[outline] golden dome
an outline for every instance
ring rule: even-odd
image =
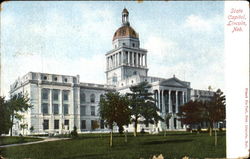
[[[120,38],[137,38],[138,40],[139,36],[138,35],[133,28],[128,25],[124,25],[126,26],[123,26],[118,29],[117,30],[114,34],[113,39],[113,41]]]

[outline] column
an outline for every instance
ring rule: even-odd
[[[116,57],[117,57],[115,52],[114,57],[114,67],[116,67],[117,60]]]
[[[116,53],[116,68],[118,65],[118,53]]]
[[[62,90],[59,90],[58,96],[59,96],[58,100],[59,100],[58,104],[59,110],[59,114],[62,115],[63,113],[62,99]]]
[[[145,67],[147,67],[147,54],[145,54]]]
[[[128,52],[128,65],[131,65],[131,52]]]
[[[140,65],[140,55],[141,54],[137,53],[138,60],[137,61],[139,67]]]
[[[49,110],[48,114],[54,115],[53,114],[53,112],[52,105],[53,107],[52,102],[52,89],[49,89],[48,94],[49,92],[48,106],[49,104]]]
[[[108,70],[109,69],[108,58],[107,56],[106,61],[106,69]]]
[[[145,55],[141,54],[141,66],[143,66],[143,60],[144,56]]]
[[[162,111],[164,115],[166,113],[165,108],[164,94],[164,88],[162,91]]]
[[[184,98],[184,91],[182,91],[182,104],[184,104],[185,103]]]
[[[187,92],[185,92],[185,102],[187,102]]]
[[[176,89],[176,113],[178,113],[178,91]]]
[[[123,60],[124,54],[123,50],[121,53],[121,65],[123,65],[124,61],[123,62],[124,58]]]
[[[119,52],[118,56],[119,54],[119,61],[118,59],[119,63],[118,65],[120,66],[121,64],[121,52]]]
[[[135,66],[138,66],[138,55],[135,51]]]
[[[134,66],[134,53],[132,52],[131,51],[132,59],[131,65]]]
[[[172,113],[171,98],[171,90],[168,91],[169,99],[169,112]]]
[[[38,92],[38,110],[37,111],[38,115],[37,119],[38,117],[38,124],[36,128],[36,126],[34,126],[35,130],[37,128],[37,132],[39,132],[43,131],[43,121],[41,116],[39,115],[42,113],[41,110],[41,105],[42,101],[41,103],[42,98],[41,93],[41,89],[42,89],[40,84],[38,84],[38,90],[37,88]],[[39,80],[37,81],[40,81],[41,77],[40,79],[40,75],[38,78]]]
[[[141,54],[138,53],[138,66],[142,65],[141,64]]]
[[[158,107],[160,110],[160,89],[158,89],[157,99],[158,101]]]
[[[49,89],[48,93],[49,91],[49,97],[48,101],[49,109],[48,114],[50,114],[49,125],[49,130],[54,130],[54,116],[52,106],[53,108],[52,101],[52,89]]]

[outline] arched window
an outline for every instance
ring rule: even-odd
[[[95,103],[95,96],[96,95],[92,94],[90,96],[90,101],[91,103]]]
[[[82,103],[86,102],[86,97],[84,92],[82,91],[80,91],[80,103]]]

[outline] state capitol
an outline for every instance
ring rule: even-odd
[[[139,34],[132,28],[129,22],[129,12],[125,7],[122,12],[122,25],[114,32],[112,43],[113,48],[105,54],[106,58],[106,84],[84,83],[80,82],[80,75],[75,76],[52,74],[48,73],[30,72],[18,79],[11,85],[10,96],[20,93],[27,93],[30,100],[30,104],[34,106],[24,113],[24,120],[14,122],[13,135],[17,135],[21,133],[20,124],[26,123],[29,128],[25,130],[25,134],[43,134],[47,133],[52,134],[69,133],[76,125],[78,133],[85,132],[92,132],[90,131],[103,132],[108,131],[103,120],[101,120],[98,112],[99,108],[99,101],[101,96],[109,91],[117,91],[123,94],[130,91],[129,87],[137,84],[143,81],[149,82],[152,86],[150,90],[154,95],[156,102],[156,106],[160,109],[160,114],[163,118],[168,113],[173,114],[168,122],[160,122],[156,125],[147,125],[141,124],[137,127],[139,132],[142,128],[147,131],[164,130],[185,130],[185,126],[178,119],[177,115],[179,106],[191,100],[199,99],[200,100],[208,100],[213,96],[213,92],[202,90],[196,90],[191,88],[190,82],[184,81],[174,76],[169,78],[165,78],[153,77],[148,75],[147,56],[147,50],[140,47]],[[132,132],[134,128],[132,124],[125,126],[125,130]],[[97,121],[99,128],[93,127]],[[32,126],[33,130],[30,129]]]

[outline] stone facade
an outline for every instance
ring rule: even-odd
[[[139,132],[143,127],[146,131],[165,130],[182,130],[186,127],[178,120],[177,114],[180,106],[191,99],[196,99],[196,90],[191,90],[190,82],[182,81],[174,76],[171,78],[161,78],[148,76],[147,59],[147,50],[140,47],[139,36],[131,26],[128,20],[128,12],[125,8],[122,13],[122,25],[115,33],[113,37],[113,49],[106,53],[106,76],[107,84],[81,83],[79,75],[73,76],[50,74],[44,73],[30,72],[14,83],[11,87],[10,94],[13,95],[19,93],[27,93],[33,106],[29,111],[25,113],[25,120],[16,122],[14,126],[14,135],[20,134],[20,123],[24,123],[28,124],[28,128],[25,133],[67,133],[73,130],[76,125],[78,132],[93,131],[93,126],[96,122],[100,127],[94,130],[103,131],[107,131],[103,124],[103,122],[100,118],[98,113],[100,96],[108,91],[117,91],[124,94],[130,91],[129,87],[144,81],[148,81],[152,86],[151,90],[156,100],[156,105],[160,110],[160,114],[164,119],[168,113],[172,115],[168,122],[159,122],[158,125],[150,125],[147,127],[141,124],[137,127]],[[124,128],[129,131],[133,131],[133,126],[132,124]],[[30,131],[30,127],[34,128],[33,132]]]

